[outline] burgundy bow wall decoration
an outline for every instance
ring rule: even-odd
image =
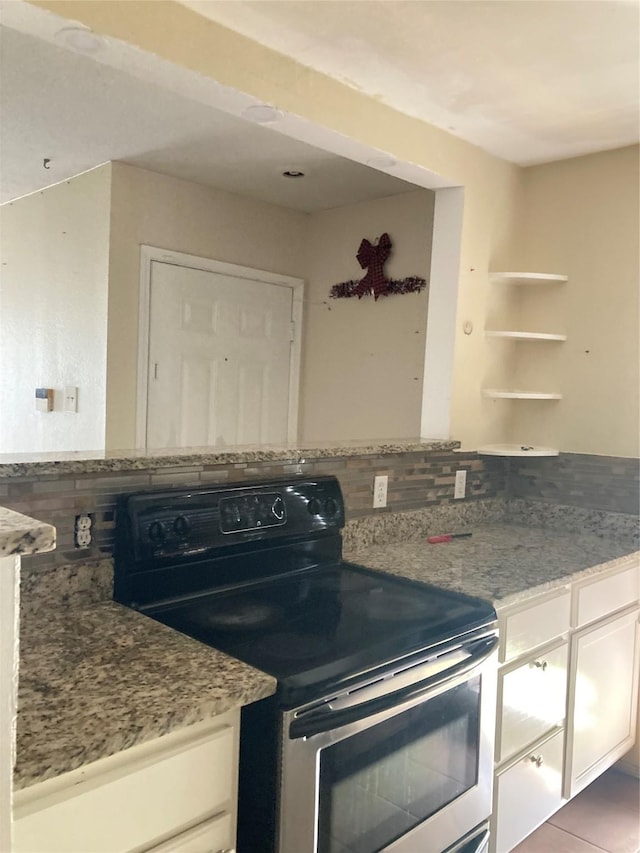
[[[330,297],[335,298],[347,298],[356,296],[360,299],[367,294],[372,294],[377,302],[379,297],[399,293],[420,292],[426,285],[426,281],[418,277],[411,277],[400,280],[387,279],[384,270],[384,266],[391,253],[392,244],[389,235],[385,232],[373,244],[366,238],[361,241],[356,257],[361,267],[368,270],[360,281],[353,280],[334,285],[330,291]]]

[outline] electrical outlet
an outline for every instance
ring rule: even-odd
[[[92,538],[89,530],[77,530],[75,536],[75,543],[77,548],[86,548],[90,547]]]
[[[86,548],[90,547],[92,539],[91,531],[92,523],[92,517],[87,513],[75,516],[74,537],[75,548]]]
[[[466,480],[467,470],[462,469],[457,471],[456,470],[454,492],[454,499],[463,499],[466,495]]]
[[[373,508],[386,507],[387,502],[388,475],[379,475],[374,478]]]
[[[78,412],[78,390],[77,386],[65,386],[64,391],[64,403],[63,410],[66,412],[72,412],[74,413]]]

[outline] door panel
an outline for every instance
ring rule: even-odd
[[[570,688],[567,721],[567,767],[564,795],[571,798],[624,754],[634,743],[637,708],[636,703],[640,638],[637,609],[633,608],[574,634],[572,639]]]
[[[150,365],[147,401],[147,448],[152,449],[178,447],[278,443],[287,441],[288,429],[293,294],[290,287],[154,261],[151,267],[149,358]]]

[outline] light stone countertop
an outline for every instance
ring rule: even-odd
[[[306,460],[393,454],[405,452],[433,452],[460,449],[460,441],[417,439],[380,439],[273,445],[230,446],[225,448],[205,447],[166,449],[159,451],[138,451],[134,450],[65,452],[30,454],[0,454],[0,479],[52,475],[82,474],[121,471],[138,471],[179,466],[236,464],[269,461],[284,461],[296,464]]]
[[[51,525],[6,508],[0,506],[0,557],[4,557],[17,554],[28,555],[51,551],[55,548],[56,540],[56,529]]]
[[[14,775],[16,789],[50,778],[169,732],[274,694],[276,683],[272,677],[134,611],[112,602],[103,602],[81,610],[66,608],[21,620],[21,660],[18,701],[17,762]]]
[[[426,536],[421,540],[384,545],[375,545],[345,550],[345,559],[376,569],[488,600],[498,609],[535,595],[614,567],[639,562],[640,553],[628,539],[603,538],[592,533],[579,533],[498,523],[465,528],[455,532],[472,532],[472,536],[434,545],[427,543]]]

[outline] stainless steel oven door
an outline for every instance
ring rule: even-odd
[[[497,633],[493,631],[431,657],[388,675],[379,681],[354,688],[349,693],[284,714],[279,812],[278,853],[371,853],[382,850],[397,853],[445,851],[490,817],[496,701],[497,655]]]

